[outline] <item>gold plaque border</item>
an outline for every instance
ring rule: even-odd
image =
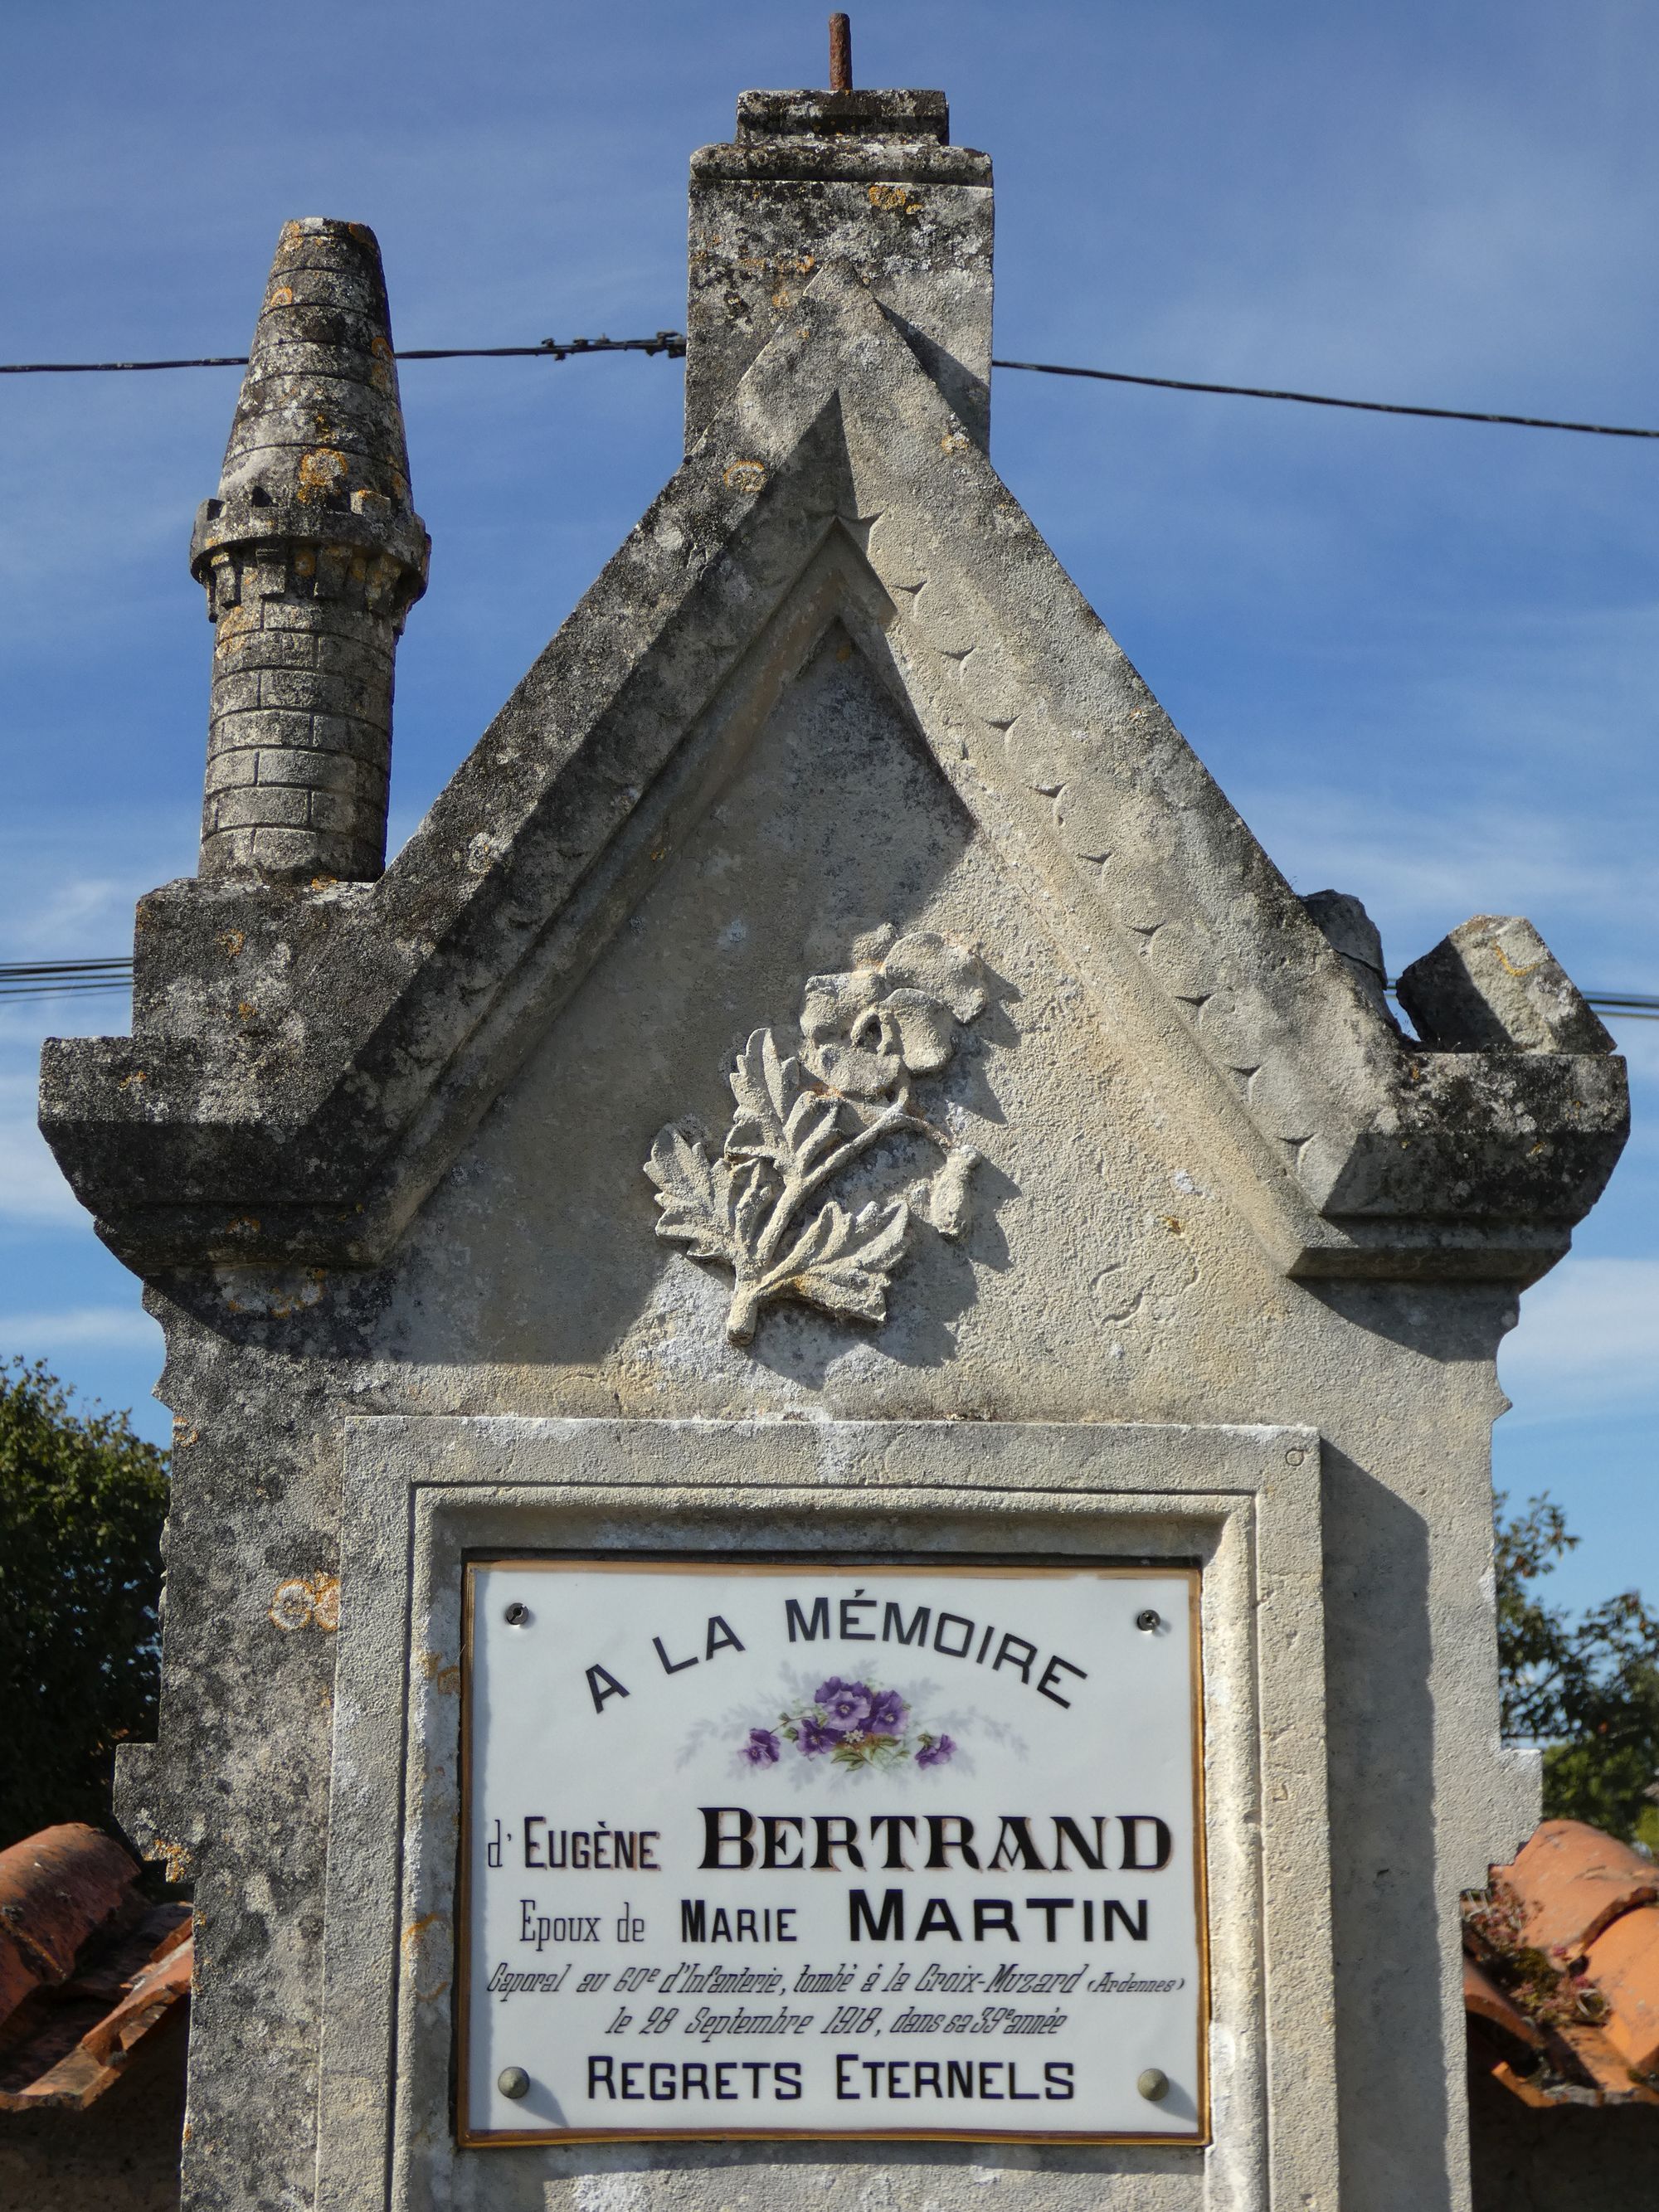
[[[848,2142],[915,2142],[1205,2148],[1212,2142],[1208,2053],[1211,1991],[1202,1654],[1202,1569],[1193,1563],[1149,1559],[1129,1562],[1065,1553],[1001,1560],[927,1553],[898,1555],[884,1560],[852,1559],[843,1552],[750,1553],[733,1562],[707,1553],[606,1554],[493,1549],[464,1558],[462,1638],[456,1995],[452,2087],[457,2145],[463,2149],[557,2147],[611,2142],[763,2142],[837,2145]],[[787,1567],[823,1577],[926,1571],[969,1578],[1091,1574],[1103,1580],[1178,1576],[1188,1580],[1195,1908],[1199,1938],[1199,2002],[1197,2030],[1198,2128],[1194,2131],[1078,2132],[890,2127],[825,2133],[805,2128],[486,2130],[471,2127],[468,2109],[471,1972],[471,1803],[474,1595],[477,1570],[507,1566],[539,1571],[645,1572],[732,1576]]]

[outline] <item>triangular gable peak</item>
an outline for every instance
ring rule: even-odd
[[[1497,1052],[1426,1051],[1406,1040],[1279,874],[1060,567],[921,359],[928,352],[849,262],[817,265],[656,500],[386,873],[372,884],[168,886],[140,908],[134,1036],[49,1048],[43,1124],[112,1246],[141,1269],[194,1259],[377,1263],[645,891],[665,855],[695,841],[698,817],[832,622],[841,622],[886,682],[1091,1002],[1188,1124],[1279,1267],[1298,1274],[1462,1273],[1529,1279],[1556,1257],[1616,1159],[1624,1120],[1622,1065],[1604,1054],[1514,1048],[1593,1038],[1593,1019],[1550,962],[1555,1012]]]

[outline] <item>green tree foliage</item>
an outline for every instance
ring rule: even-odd
[[[125,1415],[72,1413],[66,1391],[44,1365],[0,1365],[0,1707],[4,1712],[4,1755],[0,1757],[0,1846],[62,1820],[108,1821],[113,1746],[125,1736],[153,1736],[156,1716],[161,1539],[167,1495],[166,1455],[134,1435]]]
[[[1538,1597],[1535,1585],[1578,1540],[1569,1533],[1562,1510],[1546,1495],[1531,1499],[1525,1512],[1509,1519],[1499,1494],[1497,1528],[1498,1614],[1504,1729],[1507,1740],[1543,1745],[1545,1815],[1580,1819],[1621,1838],[1659,1848],[1659,1625],[1635,1591],[1626,1591],[1585,1612],[1576,1622]]]

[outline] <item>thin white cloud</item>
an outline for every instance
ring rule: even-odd
[[[162,1340],[160,1327],[138,1304],[136,1285],[132,1305],[88,1305],[50,1311],[0,1314],[0,1353],[51,1358],[64,1347],[117,1351],[132,1349],[161,1352]]]
[[[0,938],[6,959],[124,957],[131,951],[134,905],[142,894],[194,867],[194,820],[180,809],[124,810],[118,817],[87,807],[55,811],[36,804],[27,826],[0,831]]]
[[[38,1227],[47,1225],[80,1229],[87,1224],[87,1217],[52,1158],[35,1123],[35,1086],[31,1076],[0,1075],[0,1225]]]
[[[1504,803],[1460,810],[1454,818],[1351,791],[1269,788],[1232,793],[1266,848],[1299,892],[1333,886],[1360,896],[1378,922],[1392,969],[1402,967],[1471,915],[1482,911],[1528,915],[1583,989],[1659,991],[1659,977],[1630,946],[1651,940],[1659,921],[1659,891],[1644,853],[1620,851],[1595,813],[1531,811]],[[1632,1050],[1646,1059],[1641,1039],[1632,1039]]]
[[[1500,1352],[1500,1377],[1519,1421],[1528,1422],[1591,1413],[1610,1418],[1634,1412],[1659,1398],[1659,1261],[1642,1258],[1571,1258],[1522,1297],[1520,1323]]]

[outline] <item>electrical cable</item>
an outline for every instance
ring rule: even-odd
[[[1659,429],[1352,398],[1297,391],[1148,376],[1093,368],[994,358],[993,368],[1207,395],[1242,397],[1382,414],[1650,440],[1659,439]],[[129,990],[131,983],[131,961],[92,961],[0,964],[0,1001]],[[545,357],[561,361],[580,354],[633,352],[683,359],[687,342],[684,333],[664,328],[649,338],[544,340],[532,346],[405,349],[397,355],[400,361]],[[0,374],[143,372],[202,368],[246,367],[247,356],[210,356],[131,362],[0,363]],[[1583,994],[1592,1008],[1617,1018],[1659,1020],[1659,995],[1592,992]]]
[[[1141,375],[1097,368],[993,358],[994,368],[1188,392],[1241,397],[1374,413],[1647,440],[1659,439],[1659,428],[1607,425],[1585,422],[1351,398],[1293,390],[1246,386]]]
[[[98,959],[82,961],[0,963],[0,1000],[52,996],[72,993],[127,991],[131,988],[133,963],[131,959]],[[1634,993],[1589,991],[1582,995],[1596,1012],[1636,1019],[1659,1019],[1659,995]],[[1388,987],[1391,994],[1396,988],[1392,981]]]
[[[1512,427],[1640,440],[1659,440],[1659,428],[1402,403],[1382,402],[1284,388],[1245,386],[1220,382],[1160,377],[1090,367],[993,357],[993,368],[1205,395],[1236,397],[1423,419]],[[399,349],[397,359],[410,361],[545,357],[561,361],[580,354],[637,352],[677,359],[685,356],[685,334],[661,329],[650,338],[547,340],[526,346]],[[246,366],[246,356],[133,361],[0,363],[3,375],[121,373]]]
[[[561,361],[579,355],[635,351],[674,358],[684,357],[687,340],[679,331],[662,330],[647,338],[546,339],[532,345],[475,348],[400,349],[395,358],[422,361],[481,358],[545,357]],[[0,363],[0,374],[38,374],[132,373],[247,365],[248,356],[211,356],[204,357],[135,361]]]

